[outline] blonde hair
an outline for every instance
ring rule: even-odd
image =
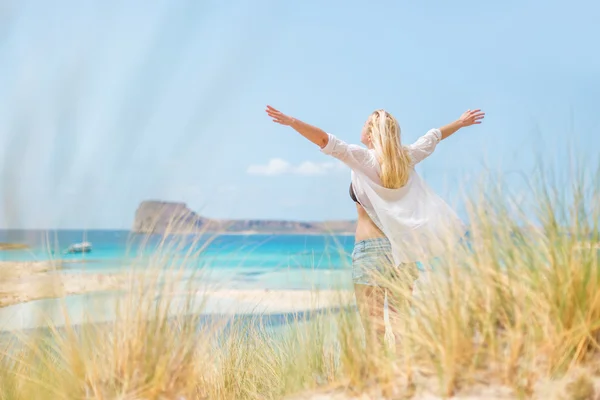
[[[401,145],[400,136],[400,127],[397,121],[391,114],[384,110],[377,110],[370,115],[368,122],[367,127],[371,142],[380,163],[381,169],[381,173],[380,177],[383,187],[388,188],[395,189],[403,187],[408,182],[412,161],[406,148]]]

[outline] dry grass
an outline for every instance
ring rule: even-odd
[[[301,392],[314,397],[320,392],[346,399],[366,393],[368,398],[418,398],[428,392],[447,397],[475,390],[483,398],[526,398],[541,394],[539,382],[557,382],[576,369],[586,371],[584,377],[556,391],[575,399],[591,399],[596,394],[594,372],[599,370],[600,310],[600,268],[597,249],[581,243],[599,243],[600,181],[597,174],[590,180],[578,179],[568,191],[550,190],[547,180],[532,190],[529,203],[516,202],[497,185],[470,203],[470,243],[451,250],[443,260],[437,260],[425,274],[414,297],[394,282],[389,283],[392,296],[407,299],[411,306],[390,321],[398,339],[395,351],[379,346],[366,346],[357,314],[352,310],[328,311],[298,318],[283,329],[275,329],[255,320],[233,319],[204,325],[191,296],[180,312],[173,314],[171,297],[155,295],[175,291],[181,266],[199,254],[186,253],[165,275],[163,266],[173,264],[174,254],[181,254],[181,248],[166,240],[152,262],[159,274],[146,274],[147,282],[132,282],[128,295],[119,306],[115,322],[41,330],[4,343],[0,358],[0,399],[277,399]],[[495,394],[484,394],[484,388],[501,387]]]
[[[569,396],[573,400],[597,400],[594,384],[590,377],[584,374],[581,374],[574,380],[567,385],[566,390]]]

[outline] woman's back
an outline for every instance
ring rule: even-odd
[[[374,150],[346,143],[330,134],[328,143],[321,151],[337,158],[349,166],[352,171],[352,186],[357,199],[358,218],[356,236],[357,241],[375,237],[385,236],[392,242],[397,263],[402,262],[412,262],[423,258],[423,254],[439,253],[448,230],[462,230],[460,221],[452,209],[426,185],[414,170],[414,166],[432,153],[441,139],[440,130],[432,129],[406,148],[412,162],[407,181],[405,185],[397,189],[384,188],[380,179],[381,167]]]

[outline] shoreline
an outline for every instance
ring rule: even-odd
[[[355,236],[355,232],[333,232],[329,233],[325,232],[271,232],[249,231],[227,232],[203,231],[199,232],[195,231],[187,232],[147,232],[127,231],[131,234],[138,235],[159,235],[163,236],[176,235],[190,235],[194,234],[211,236],[345,236]]]
[[[309,232],[293,231],[257,231],[253,230],[245,231],[203,231],[199,230],[191,231],[157,232],[151,232],[122,229],[45,229],[39,228],[37,229],[0,229],[0,232],[87,232],[117,232],[140,235],[163,235],[167,234],[172,235],[188,234],[237,235],[246,235],[250,236],[255,235],[300,235],[335,236],[351,236],[355,235],[355,231],[314,232],[314,231]],[[7,246],[6,250],[0,247],[0,250],[8,251],[15,250],[19,250],[16,248],[10,248],[14,245],[25,248],[29,245],[13,242],[1,243]]]
[[[62,272],[60,263],[38,261],[34,262],[0,262],[0,332],[20,331],[47,326],[58,327],[71,324],[104,323],[116,320],[118,315],[141,312],[151,318],[157,306],[161,304],[167,307],[169,315],[174,317],[191,314],[200,315],[204,318],[246,316],[273,318],[281,316],[333,309],[352,305],[355,292],[342,289],[325,289],[321,290],[301,289],[233,288],[214,286],[210,283],[189,287],[177,273],[170,275],[156,275],[151,271],[135,273],[82,273]]]
[[[12,306],[42,300],[59,299],[71,295],[81,295],[102,292],[115,292],[115,295],[136,296],[139,290],[155,290],[157,297],[166,297],[176,301],[186,298],[192,298],[213,303],[210,309],[223,311],[221,306],[229,304],[237,311],[244,307],[258,308],[265,312],[281,312],[313,309],[322,305],[330,306],[340,299],[342,304],[350,302],[348,295],[354,292],[341,289],[324,289],[320,290],[287,288],[276,289],[268,288],[229,288],[222,286],[224,282],[206,282],[198,287],[190,288],[176,271],[170,277],[159,272],[161,276],[159,280],[154,274],[159,271],[127,271],[119,273],[85,272],[74,272],[62,269],[63,261],[0,261],[0,310]],[[170,286],[171,282],[176,284],[165,290],[160,288],[161,283]]]
[[[105,273],[87,273],[81,274],[65,273],[62,268],[63,260],[55,261],[0,261],[0,309],[14,305],[38,300],[58,298],[68,295],[90,293],[104,291],[117,290],[124,287],[129,281],[125,274]]]

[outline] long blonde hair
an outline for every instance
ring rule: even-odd
[[[380,178],[383,186],[387,188],[395,189],[403,187],[408,182],[412,161],[406,148],[401,145],[400,136],[400,127],[397,121],[391,114],[384,110],[377,110],[370,115],[367,125],[368,134],[381,166],[381,173]]]

